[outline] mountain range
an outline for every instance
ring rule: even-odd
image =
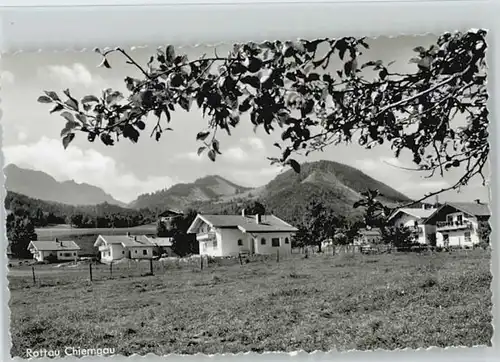
[[[4,169],[5,179],[5,188],[10,191],[28,196],[32,198],[72,205],[94,205],[103,203],[107,203],[122,206],[127,205],[118,201],[98,187],[84,183],[77,183],[72,180],[60,182],[45,172],[21,168],[13,164],[9,164]]]
[[[59,182],[45,172],[23,169],[11,164],[4,169],[6,176],[6,190],[18,193],[37,199],[75,205],[87,205],[107,203],[135,209],[184,209],[192,207],[202,212],[221,213],[232,213],[237,212],[242,203],[249,200],[258,200],[264,204],[269,211],[291,222],[298,222],[306,203],[313,198],[319,198],[340,215],[360,214],[361,210],[353,209],[352,204],[361,198],[361,193],[369,189],[377,189],[383,194],[382,201],[390,205],[410,201],[408,197],[357,169],[343,164],[331,161],[318,161],[302,164],[300,173],[289,170],[279,175],[267,184],[257,188],[251,188],[240,186],[218,175],[213,175],[200,178],[191,183],[177,184],[169,188],[142,195],[127,205],[118,201],[98,187],[86,184],[79,184],[72,181]]]

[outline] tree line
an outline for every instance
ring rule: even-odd
[[[5,208],[13,213],[21,213],[30,219],[35,227],[43,227],[51,225],[64,224],[68,224],[76,228],[111,228],[132,227],[151,223],[156,221],[156,210],[146,209],[137,210],[124,208],[119,206],[106,203],[95,205],[76,206],[46,201],[32,198],[24,195],[9,191],[5,199]]]

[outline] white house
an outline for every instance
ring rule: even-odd
[[[153,251],[156,246],[151,242],[149,238],[143,235],[134,236],[128,235],[99,235],[93,247],[97,247],[101,255],[101,261],[106,262],[111,262],[125,258],[132,259],[149,259],[153,258]]]
[[[433,212],[425,222],[436,226],[436,245],[445,247],[450,246],[470,247],[481,242],[481,228],[488,222],[491,215],[488,204],[480,202],[480,199],[473,202],[447,202]]]
[[[244,252],[252,254],[274,254],[278,249],[281,254],[291,253],[291,237],[298,229],[273,215],[245,215],[243,211],[241,215],[197,215],[187,232],[196,234],[199,245],[200,254],[214,256],[234,256]]]
[[[367,229],[364,228],[359,230],[358,235],[354,238],[353,245],[371,245],[380,243],[382,236],[381,230],[379,228],[375,228]]]
[[[40,262],[53,259],[55,261],[64,261],[73,260],[77,259],[80,248],[74,241],[61,241],[56,238],[55,240],[51,241],[31,241],[28,246],[28,250],[33,254],[33,258]]]
[[[436,211],[436,208],[432,208],[425,206],[421,208],[401,208],[396,210],[388,219],[388,224],[398,227],[406,227],[414,231],[416,241],[421,244],[429,244],[431,238],[436,232],[436,226],[425,222],[428,217],[434,212]]]

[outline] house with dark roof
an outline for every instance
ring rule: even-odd
[[[30,242],[27,249],[33,254],[33,258],[40,262],[45,261],[63,261],[74,260],[78,258],[78,254],[81,248],[73,241],[60,240],[56,238],[55,240],[41,241],[39,240]]]
[[[273,215],[246,215],[243,210],[241,215],[212,215],[198,214],[186,233],[194,233],[199,243],[200,255],[221,256],[235,256],[240,253],[261,254],[274,254],[278,249],[280,253],[291,253],[291,238],[298,229]]]
[[[387,223],[391,226],[408,228],[413,231],[415,241],[421,244],[429,244],[436,232],[436,228],[435,225],[426,223],[427,218],[438,209],[424,205],[420,208],[400,208],[394,211],[388,218]]]
[[[153,252],[156,246],[146,235],[131,235],[128,233],[125,235],[99,235],[94,245],[100,253],[102,262],[110,262],[126,258],[131,259],[153,259]]]
[[[481,242],[485,237],[483,231],[487,226],[491,215],[489,205],[478,200],[474,202],[446,202],[431,214],[425,221],[426,224],[435,225],[436,229],[436,245],[446,247],[451,246],[470,247]]]

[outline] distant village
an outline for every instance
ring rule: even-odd
[[[282,255],[292,252],[292,245],[298,229],[275,215],[265,214],[248,215],[243,209],[240,215],[213,215],[197,214],[186,233],[197,243],[198,255],[216,257],[232,257],[244,254],[274,254],[278,252]],[[488,243],[490,210],[488,204],[477,200],[473,202],[446,202],[442,204],[424,204],[420,207],[396,209],[387,219],[387,227],[404,229],[410,232],[412,240],[417,244],[440,248],[472,248],[483,243]],[[125,259],[150,259],[176,256],[173,248],[174,236],[131,235],[129,232],[122,235],[98,235],[94,245],[101,262],[110,263]],[[56,240],[40,241],[35,240],[30,242],[28,248],[37,262],[55,262],[77,260],[80,256],[80,248],[75,241],[69,240]],[[366,246],[381,244],[382,236],[382,229],[365,227],[358,230],[354,238],[348,241],[349,245]],[[159,215],[159,221],[167,225],[167,234],[175,218],[182,217],[182,211],[168,210]],[[335,243],[333,239],[321,241],[323,246]]]

